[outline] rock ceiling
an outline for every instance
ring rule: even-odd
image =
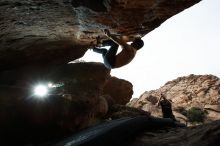
[[[113,33],[118,36],[127,35],[131,41],[136,36],[143,36],[157,27],[167,19],[189,7],[199,2],[201,0],[180,0],[176,1],[164,0],[111,0],[113,1],[103,0],[108,5],[103,5],[102,11],[97,10],[91,6],[91,8],[86,8],[88,0],[81,0],[81,6],[75,8],[73,7],[70,0],[1,0],[0,5],[0,70],[5,70],[27,65],[38,65],[43,66],[65,64],[84,55],[89,46],[90,42],[95,40],[98,35],[105,39],[101,30],[107,28]],[[99,7],[100,4],[100,0],[96,0],[92,2]]]

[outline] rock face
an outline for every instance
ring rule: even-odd
[[[102,1],[98,0],[94,1],[95,6],[102,6],[101,2],[105,2],[104,8],[105,12],[97,12],[96,9],[88,8],[88,0],[84,0],[80,2],[80,6],[77,7],[69,0],[1,0],[0,5],[0,31],[0,70],[15,68],[26,65],[39,65],[43,66],[64,64],[75,59],[82,57],[91,42],[99,35],[103,39],[105,39],[101,30],[106,28],[116,35],[126,35],[130,41],[137,36],[143,36],[157,27],[167,19],[185,9],[199,2],[201,0],[182,0],[178,1],[160,0],[162,1],[154,0],[105,0]]]
[[[191,128],[181,129],[169,129],[154,131],[155,132],[150,131],[146,132],[142,135],[137,138],[133,141],[128,144],[127,146],[143,146],[147,145],[156,146],[162,145],[171,146],[175,145],[182,146],[215,146],[220,145],[220,139],[219,141],[220,131],[220,121],[216,121],[211,123]]]
[[[108,112],[110,106],[118,103],[123,104],[127,103],[130,99],[133,93],[131,84],[123,80],[114,78],[109,75],[110,71],[100,64],[90,63],[66,64],[69,62],[82,57],[89,47],[91,47],[91,43],[98,35],[103,39],[107,39],[103,34],[102,29],[108,29],[117,36],[125,38],[130,41],[138,36],[142,37],[157,27],[166,20],[172,16],[199,2],[201,0],[180,0],[176,1],[162,0],[102,0],[94,0],[91,6],[91,0],[5,0],[1,0],[0,3],[0,105],[0,135],[2,139],[8,140],[32,142],[36,141],[40,142],[46,139],[58,137],[64,133],[72,132],[96,123]],[[34,98],[32,86],[39,82],[45,84],[51,81],[57,86],[47,98],[43,100]]]
[[[103,118],[107,113],[109,109],[108,100],[101,95],[107,95],[111,98],[111,95],[103,92],[103,88],[107,85],[113,87],[109,81],[114,77],[110,77],[110,70],[106,69],[103,64],[95,63],[74,63],[65,65],[42,69],[35,66],[26,67],[19,70],[12,70],[4,72],[0,75],[0,79],[8,83],[7,86],[1,86],[0,91],[0,129],[1,143],[3,138],[7,142],[12,136],[14,140],[18,142],[40,142],[49,139],[58,137],[69,132],[74,132],[81,129],[95,124]],[[48,96],[44,99],[40,99],[33,95],[33,86],[39,83],[46,84],[50,81],[57,87],[51,88]],[[123,85],[130,86],[131,84],[126,81],[115,78],[113,79],[117,82],[122,82]],[[126,93],[123,91],[121,94],[119,90],[117,98]],[[132,92],[127,92],[128,97],[132,97]],[[11,78],[11,82],[8,82],[8,78]],[[115,100],[115,104],[117,104],[117,100]],[[132,90],[132,85],[129,91]]]
[[[108,113],[107,116],[108,117],[110,117],[112,119],[117,119],[125,117],[131,117],[144,116],[149,117],[150,115],[151,114],[143,110],[135,108],[122,105],[114,104],[116,105],[114,105],[110,108]]]
[[[161,92],[167,96],[167,98],[172,100],[174,113],[175,114],[177,118],[187,120],[185,116],[181,114],[181,110],[179,109],[183,109],[187,110],[193,107],[196,107],[207,110],[208,114],[207,116],[207,120],[216,120],[220,119],[219,104],[220,106],[220,80],[218,77],[211,75],[191,75],[184,77],[180,77],[172,81],[167,82],[166,84],[159,89],[150,91],[147,91],[141,95],[139,99],[132,100],[129,104],[130,106],[137,107],[150,112],[154,115],[161,115],[161,111],[158,107],[154,106],[159,98]]]
[[[109,79],[103,90],[104,93],[111,96],[114,102],[118,104],[124,105],[128,103],[132,97],[133,93],[133,86],[130,82],[123,80],[119,80],[118,78],[114,77],[113,77]]]

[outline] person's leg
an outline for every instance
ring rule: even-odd
[[[106,40],[102,41],[102,45],[105,46],[114,46],[118,45],[118,44],[114,42],[115,41],[108,39],[110,40]]]
[[[119,45],[113,41],[112,40],[104,42],[106,46],[109,45],[107,46],[111,46],[109,50],[107,51],[106,56],[107,57],[111,57],[109,58],[115,57],[118,50]]]
[[[116,56],[118,49],[119,45],[114,42],[115,41],[109,40],[104,42],[106,46],[111,46],[109,50],[107,52],[104,57],[104,63],[107,64],[109,64],[107,65],[113,67],[115,63]]]
[[[103,58],[106,54],[107,53],[107,49],[100,49],[95,47],[94,49],[93,47],[93,50],[94,52],[102,54]]]

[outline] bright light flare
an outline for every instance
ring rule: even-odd
[[[52,83],[48,83],[48,87],[51,88],[55,87],[54,86]]]
[[[44,85],[37,85],[34,89],[34,95],[38,96],[39,97],[45,97],[47,95],[48,91],[48,87]]]

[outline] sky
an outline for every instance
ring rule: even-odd
[[[143,37],[145,45],[142,49],[138,51],[133,61],[129,64],[123,67],[111,70],[111,75],[129,81],[133,84],[133,88],[134,92],[133,97],[138,97],[146,91],[158,89],[167,82],[181,76],[186,76],[190,74],[198,74],[196,75],[211,74],[220,77],[220,4],[220,0],[204,0],[199,3],[170,18],[160,26]],[[101,55],[89,50],[81,59],[85,61],[103,62]]]

